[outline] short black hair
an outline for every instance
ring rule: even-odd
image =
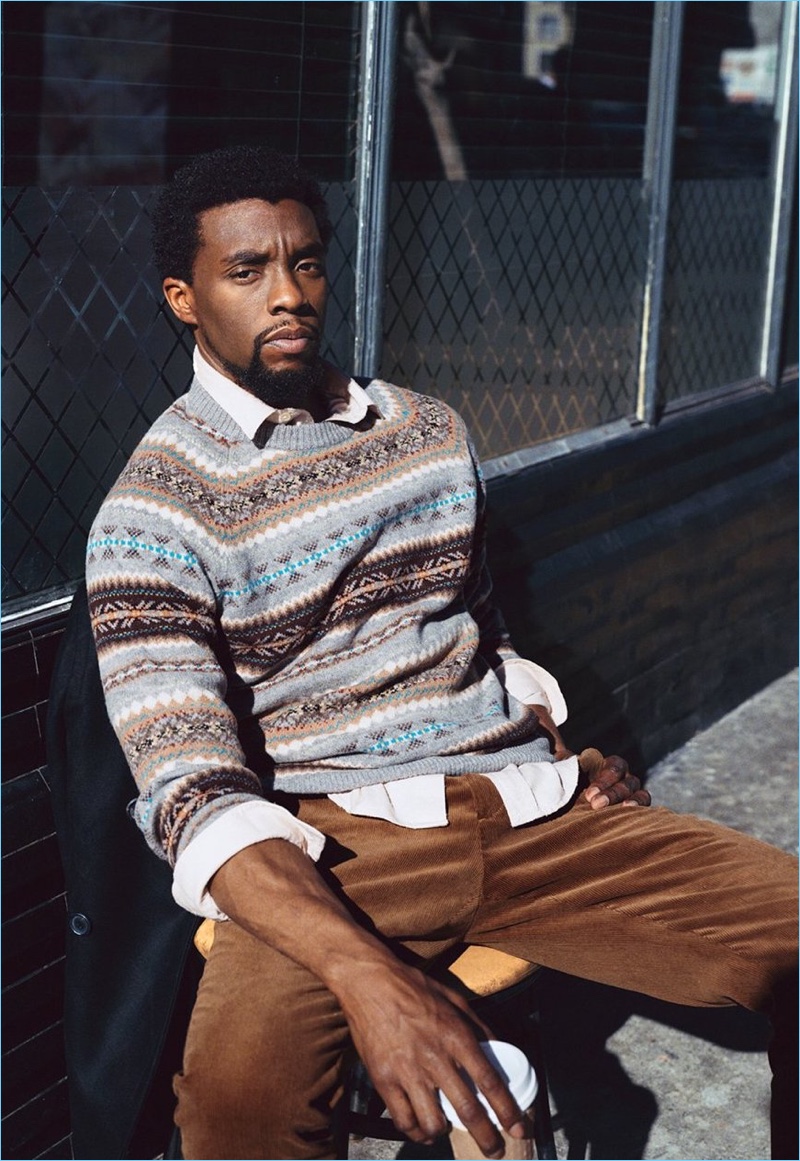
[[[198,156],[176,172],[171,180],[162,190],[153,212],[153,247],[156,264],[161,278],[174,277],[191,284],[194,262],[201,243],[198,215],[208,209],[255,197],[274,204],[285,199],[295,200],[307,206],[314,215],[322,242],[326,246],[333,232],[325,200],[317,180],[292,157],[265,146],[242,145],[223,148]]]

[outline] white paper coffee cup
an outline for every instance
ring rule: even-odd
[[[533,1122],[530,1114],[538,1089],[538,1082],[534,1070],[524,1053],[514,1045],[499,1041],[481,1042],[481,1047],[492,1065],[503,1079],[531,1127]],[[442,1108],[452,1127],[450,1138],[455,1159],[479,1158],[483,1155],[459,1118],[445,1094],[440,1091],[439,1096]],[[502,1129],[485,1096],[473,1085],[477,1096],[492,1121],[499,1129],[505,1141],[507,1158],[533,1158],[533,1140],[511,1138]]]

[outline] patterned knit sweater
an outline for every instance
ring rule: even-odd
[[[506,694],[493,668],[514,655],[490,595],[483,554],[484,487],[462,420],[442,402],[374,380],[366,392],[381,414],[366,432],[332,422],[272,427],[265,448],[259,449],[197,383],[162,415],[137,448],[93,523],[86,557],[90,607],[109,713],[139,788],[133,814],[153,849],[173,863],[186,844],[225,807],[278,792],[327,793],[429,773],[492,772],[510,763],[551,759],[533,712]]]

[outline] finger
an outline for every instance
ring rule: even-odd
[[[398,1090],[390,1092],[381,1092],[388,1113],[395,1127],[408,1138],[418,1143],[427,1143],[430,1139],[420,1125],[417,1115],[411,1102],[402,1090]],[[443,1126],[442,1133],[446,1131],[446,1119],[442,1116]]]
[[[477,1143],[482,1153],[489,1157],[499,1157],[503,1155],[504,1143],[496,1125],[492,1121],[485,1107],[478,1099],[474,1090],[465,1084],[462,1077],[458,1077],[456,1081],[443,1089],[458,1121]]]
[[[587,747],[578,755],[579,766],[584,775],[590,778],[601,768],[605,760],[601,752],[597,749],[593,747]]]
[[[438,1098],[437,1083],[432,1080],[424,1061],[418,1061],[411,1072],[405,1071],[405,1080],[402,1074],[395,1075],[387,1061],[381,1060],[368,1069],[373,1085],[383,1099],[390,1117],[398,1130],[414,1142],[429,1144],[448,1131],[447,1119]]]
[[[591,776],[591,783],[598,786],[601,790],[605,790],[609,787],[621,781],[630,775],[630,770],[626,760],[616,755],[605,759],[601,768]]]
[[[650,793],[647,790],[641,789],[633,793],[629,799],[622,803],[623,806],[650,806],[652,801]]]
[[[609,793],[616,796],[617,801],[622,801],[629,798],[640,790],[641,786],[641,782],[638,776],[629,773],[621,780],[609,788]]]
[[[438,1138],[446,1134],[449,1129],[448,1119],[441,1105],[437,1088],[431,1084],[430,1087],[417,1087],[409,1091],[409,1095],[416,1124],[415,1134],[411,1138],[430,1145]]]
[[[505,1081],[494,1068],[488,1067],[486,1071],[475,1079],[482,1094],[489,1104],[501,1126],[512,1136],[522,1138],[525,1133],[524,1115],[517,1102],[511,1093]]]
[[[633,791],[632,787],[628,793],[623,782],[616,782],[605,787],[594,781],[584,792],[584,797],[592,806],[596,807],[618,802],[630,796]],[[622,792],[618,791],[621,786]]]
[[[605,789],[603,793],[608,797],[610,803],[614,804],[622,802],[631,798],[633,794],[640,789],[640,781],[635,775],[627,775],[626,777],[610,786]]]
[[[448,1119],[440,1101],[440,1092],[446,1097],[457,1119],[473,1137],[486,1156],[500,1158],[503,1153],[503,1141],[485,1106],[478,1098],[476,1087],[491,1094],[493,1102],[499,1106],[510,1130],[511,1126],[522,1119],[516,1105],[501,1079],[488,1063],[483,1053],[478,1050],[479,1055],[464,1053],[464,1063],[459,1065],[455,1057],[440,1058],[434,1068],[419,1067],[403,1087],[388,1086],[390,1091],[383,1093],[387,1108],[397,1127],[414,1141],[429,1144],[448,1130]]]
[[[498,1145],[502,1151],[502,1140],[497,1133],[496,1125],[488,1115],[484,1104],[478,1098],[476,1089],[481,1093],[484,1101],[488,1102],[496,1119],[510,1136],[521,1137],[525,1134],[524,1116],[503,1079],[483,1055],[478,1064],[469,1071],[472,1083],[464,1084],[466,1077],[458,1076],[454,1095],[447,1095],[460,1121],[480,1145],[483,1152]]]
[[[594,783],[584,791],[584,796],[594,810],[610,805],[621,803],[625,804],[629,802],[634,805],[649,805],[650,799],[648,792],[641,790],[641,781],[636,775],[629,775],[602,790],[598,784]]]
[[[593,810],[601,809],[610,805],[610,800],[607,794],[601,791],[596,787],[590,787],[584,793],[585,798]],[[590,796],[590,790],[594,790],[594,794]]]

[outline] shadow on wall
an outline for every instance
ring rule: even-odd
[[[495,586],[495,598],[501,609],[515,647],[520,654],[544,666],[558,680],[567,701],[569,717],[563,731],[565,743],[577,752],[587,746],[597,746],[604,754],[619,753],[624,757],[633,771],[644,778],[646,771],[643,749],[635,728],[624,712],[622,699],[599,674],[590,661],[607,637],[612,636],[615,613],[592,588],[592,566],[586,561],[586,587],[577,590],[574,577],[563,586],[563,610],[559,598],[560,584],[547,581],[548,588],[536,589],[537,579],[544,570],[541,561],[538,566],[530,545],[509,522],[505,511],[492,509],[489,559],[503,565],[492,569]],[[577,648],[568,643],[578,619],[587,625],[587,635]],[[545,607],[552,609],[554,603],[559,622],[547,624],[541,618]],[[547,597],[546,607],[537,601],[537,590]]]

